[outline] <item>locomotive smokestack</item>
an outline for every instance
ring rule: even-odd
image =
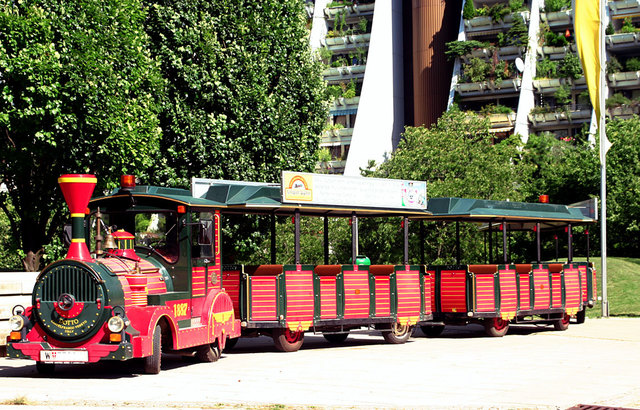
[[[58,181],[71,214],[72,224],[72,240],[66,258],[84,261],[87,261],[92,259],[85,241],[84,223],[85,211],[90,199],[97,181],[97,179],[94,175],[84,174],[66,174],[59,177]]]

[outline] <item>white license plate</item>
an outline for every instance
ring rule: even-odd
[[[45,362],[73,363],[81,363],[88,362],[88,350],[40,350],[40,361]]]

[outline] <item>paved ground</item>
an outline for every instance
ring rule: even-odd
[[[54,378],[39,377],[32,362],[0,358],[0,403],[9,404],[22,397],[44,409],[75,405],[109,408],[118,407],[234,407],[279,405],[329,407],[434,407],[567,408],[578,403],[640,408],[640,319],[594,319],[563,332],[533,326],[514,328],[503,338],[487,338],[478,325],[448,328],[438,339],[425,339],[420,332],[405,345],[388,345],[379,337],[360,335],[351,336],[344,345],[331,347],[321,336],[307,336],[302,351],[287,354],[276,352],[269,338],[242,339],[233,351],[225,354],[218,363],[186,363],[178,358],[163,356],[164,370],[160,375],[141,375],[136,364],[104,363],[83,366],[75,365],[60,366]]]

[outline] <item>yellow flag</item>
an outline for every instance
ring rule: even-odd
[[[600,47],[605,45],[601,43],[602,33],[600,0],[575,0],[574,7],[574,29],[577,48],[582,64],[590,97],[591,102],[595,110],[598,126],[600,128],[601,112],[604,108],[601,105],[602,100],[600,79],[602,65],[600,58]],[[611,145],[603,132],[600,151],[602,157]]]

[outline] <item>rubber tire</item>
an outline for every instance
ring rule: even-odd
[[[304,341],[304,332],[292,332],[287,328],[280,328],[278,329],[274,329],[272,335],[276,349],[282,352],[294,352],[300,349]]]
[[[209,363],[218,361],[221,355],[221,353],[217,341],[211,344],[199,346],[196,350],[196,356],[200,361]]]
[[[162,351],[161,340],[162,332],[161,328],[158,324],[154,329],[153,338],[152,355],[150,356],[144,357],[144,372],[147,374],[158,374],[161,369],[161,361]]]
[[[233,349],[239,340],[239,338],[227,338],[224,349],[224,351],[229,351]]]
[[[36,369],[39,374],[44,375],[50,375],[54,374],[55,370],[55,363],[48,363],[37,361],[36,364]]]
[[[413,327],[408,325],[400,325],[397,323],[393,323],[391,331],[383,331],[382,334],[386,342],[392,344],[403,344],[410,338],[413,331]]]
[[[583,310],[578,311],[576,315],[576,323],[578,324],[582,324],[585,322],[586,318],[586,308],[583,308]]]
[[[493,337],[502,337],[508,332],[509,326],[509,321],[506,321],[499,317],[495,317],[493,318],[489,318],[484,320],[484,324],[486,335]]]
[[[348,338],[349,334],[348,332],[344,333],[326,334],[323,334],[323,336],[328,342],[336,344],[344,343],[347,338]]]
[[[425,336],[429,338],[432,338],[440,336],[444,330],[445,326],[443,325],[421,325],[420,327]]]
[[[570,316],[569,315],[565,313],[563,317],[563,318],[554,321],[553,324],[555,330],[558,331],[564,331],[568,329],[570,320]]]

